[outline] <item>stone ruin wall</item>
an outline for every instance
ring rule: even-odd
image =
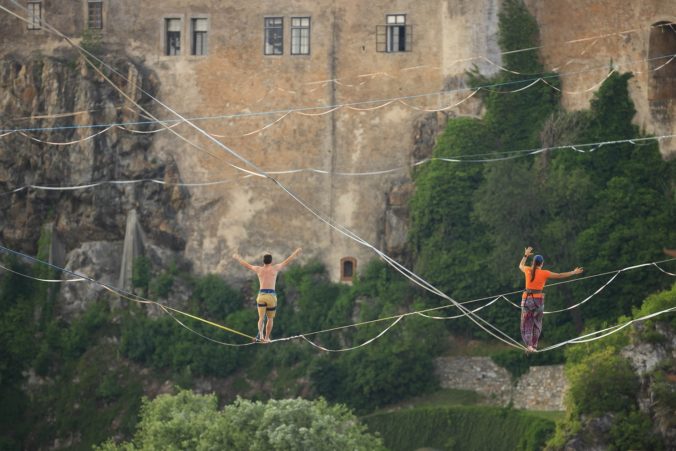
[[[108,50],[131,58],[159,86],[156,96],[188,118],[243,112],[273,111],[436,92],[449,87],[464,87],[463,76],[472,63],[467,58],[483,54],[499,65],[501,60],[496,41],[499,0],[471,2],[465,0],[348,2],[298,0],[267,5],[251,2],[203,0],[189,4],[181,0],[134,2],[104,2],[104,41]],[[412,189],[409,170],[354,179],[337,173],[403,167],[428,155],[448,115],[481,115],[481,104],[473,99],[441,114],[417,110],[398,103],[377,108],[383,104],[364,105],[374,111],[343,110],[311,116],[278,114],[198,121],[199,126],[222,136],[219,141],[267,171],[312,167],[327,170],[331,175],[307,173],[280,175],[279,179],[312,206],[380,248],[395,254],[403,250],[407,227],[407,201]],[[201,148],[185,144],[168,132],[156,134],[145,152],[160,160],[175,159],[181,181],[230,180],[228,184],[207,188],[190,188],[190,201],[176,218],[185,234],[184,255],[199,273],[215,272],[240,280],[248,275],[229,258],[235,250],[254,261],[267,249],[280,258],[298,246],[305,247],[305,259],[315,257],[325,262],[334,281],[340,277],[339,261],[345,257],[356,257],[357,269],[375,255],[322,223],[268,181],[255,177],[244,178],[228,164],[241,162],[184,124],[175,129]],[[630,89],[638,112],[636,123],[649,133],[674,134],[674,105],[664,81],[649,76],[645,64],[637,70],[630,63],[654,54],[649,30],[591,41],[594,45],[560,45],[562,41],[649,26],[662,21],[676,21],[676,3],[665,0],[636,2],[563,0],[554,2],[526,0],[540,27],[545,67],[566,72],[610,64],[621,70],[635,70]],[[31,31],[14,19],[1,15],[0,54],[63,56],[66,45],[43,31]],[[190,17],[209,18],[209,54],[205,57],[163,55],[163,20],[169,16],[183,19],[183,50],[187,50]],[[396,54],[376,53],[376,29],[390,13],[405,13],[413,31],[413,51]],[[562,78],[564,106],[569,109],[587,108],[593,91],[576,95],[599,82],[608,71],[598,70]],[[82,37],[85,11],[44,0],[44,17],[71,37]],[[285,17],[285,54],[277,58],[262,55],[262,24],[265,16]],[[295,15],[312,17],[310,56],[289,56],[289,21]],[[424,109],[440,108],[464,99],[461,92],[432,98],[406,100],[412,106]],[[665,139],[660,146],[665,156],[673,153],[673,145]],[[496,67],[479,62],[483,74],[495,73]],[[155,104],[154,112],[165,119],[173,116]],[[95,170],[81,174],[80,180],[95,176]]]
[[[435,360],[435,373],[438,378],[441,388],[470,390],[482,394],[488,403],[506,406],[511,403],[514,408],[531,410],[560,411],[565,410],[564,397],[568,387],[563,365],[536,366],[530,367],[527,372],[514,382],[508,371],[495,363],[488,357],[442,357]]]
[[[653,0],[634,2],[615,0],[564,0],[550,1],[526,0],[527,5],[539,24],[543,58],[548,71],[557,68],[557,72],[580,72],[561,78],[563,94],[562,101],[565,108],[571,110],[587,109],[598,84],[608,75],[611,67],[621,72],[631,72],[635,75],[630,81],[630,93],[637,112],[634,122],[645,132],[660,136],[676,134],[676,61],[662,55],[676,55],[676,29],[667,27],[650,29],[652,25],[676,24],[676,2],[669,0]],[[676,138],[660,140],[660,148],[663,155],[671,159],[676,153]],[[573,43],[565,42],[596,36],[601,37]],[[655,70],[666,63],[670,63],[659,69]]]

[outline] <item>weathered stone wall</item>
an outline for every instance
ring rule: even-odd
[[[465,71],[476,63],[483,74],[491,74],[499,69],[474,57],[482,55],[500,65],[497,31],[500,0],[378,0],[369,2],[318,0],[285,0],[274,2],[244,2],[232,0],[143,0],[104,1],[102,40],[106,59],[123,55],[143,70],[129,75],[153,82],[155,95],[186,117],[200,117],[196,124],[219,137],[220,142],[266,171],[306,168],[324,169],[329,174],[303,173],[279,175],[279,180],[319,211],[378,247],[395,253],[401,251],[407,228],[406,187],[411,180],[406,166],[428,152],[445,121],[441,114],[432,119],[427,111],[460,101],[468,92],[416,97],[451,87],[464,87]],[[184,254],[198,272],[221,272],[234,279],[248,276],[229,256],[236,250],[249,259],[258,260],[265,250],[280,259],[298,245],[305,248],[305,257],[318,257],[325,262],[334,280],[339,279],[339,263],[342,257],[356,257],[358,264],[373,257],[372,253],[319,221],[270,181],[256,177],[245,178],[228,163],[243,163],[184,123],[173,130],[190,139],[194,146],[165,131],[149,138],[148,152],[163,160],[175,159],[182,181],[231,180],[229,184],[189,190],[191,201],[179,219],[185,234]],[[655,85],[647,66],[631,63],[651,56],[649,26],[660,21],[676,21],[676,3],[669,0],[649,0],[637,2],[561,0],[549,2],[526,0],[540,25],[544,58],[547,68],[579,73],[562,78],[566,108],[587,108],[593,91],[582,92],[604,78],[610,60],[617,69],[636,72],[630,88],[638,111],[636,122],[647,131],[662,134],[674,133],[675,101],[650,101],[650,86]],[[0,15],[0,57],[40,53],[57,57],[68,54],[68,44],[45,30],[28,30],[26,24],[4,13]],[[43,1],[43,18],[79,43],[86,28],[86,2]],[[376,51],[377,27],[384,25],[386,14],[405,14],[413,38],[411,52],[385,53]],[[263,55],[263,22],[267,16],[284,17],[284,55]],[[297,16],[311,17],[310,55],[290,55],[290,21]],[[207,56],[190,56],[190,20],[196,16],[209,19]],[[182,19],[181,56],[164,56],[164,20],[169,17]],[[46,97],[44,103],[33,105],[32,114],[65,112],[74,108]],[[447,114],[481,115],[481,104],[474,97]],[[174,115],[134,90],[132,81],[124,89],[135,98],[154,105],[157,115],[174,120]],[[93,140],[78,151],[80,160],[105,151],[103,140]],[[642,30],[569,45],[564,41],[637,28]],[[396,167],[405,168],[397,172],[350,178],[340,173],[376,171]],[[84,108],[94,103],[79,95],[75,92],[60,92]],[[370,103],[329,112],[324,106],[366,101]],[[80,182],[97,170],[94,162],[77,175]],[[377,101],[406,95],[405,103]],[[664,153],[674,150],[670,140],[661,142]],[[304,107],[303,114],[285,112]],[[41,97],[26,91],[26,99]],[[81,130],[76,137],[84,137],[89,131]],[[35,86],[38,91],[51,86]]]
[[[655,84],[676,86],[675,59],[658,71],[653,70],[668,62],[670,57],[655,59],[663,55],[676,55],[676,30],[666,27],[662,29],[650,29],[652,25],[663,23],[676,23],[676,2],[669,0],[653,0],[633,2],[614,0],[566,0],[548,1],[526,0],[527,5],[539,23],[543,57],[547,68],[562,73],[572,73],[561,77],[564,107],[571,109],[584,109],[589,107],[589,103],[596,89],[591,89],[606,77],[610,69],[614,68],[621,72],[632,72],[635,76],[630,82],[630,92],[637,110],[635,123],[648,132],[660,135],[676,134],[676,89],[661,92],[658,100],[652,93]],[[676,151],[676,139],[667,139],[660,142],[662,154],[673,155]],[[671,35],[672,39],[656,48],[655,35]],[[591,37],[599,39],[587,39],[574,43],[566,42]]]
[[[419,140],[415,124],[429,113],[417,109],[441,108],[462,99],[467,93],[414,97],[421,94],[438,92],[447,86],[462,86],[464,72],[472,66],[471,56],[485,54],[500,60],[495,38],[499,0],[468,2],[464,0],[347,2],[299,0],[272,3],[204,0],[125,1],[105,2],[102,35],[106,55],[123,53],[146,68],[158,83],[158,97],[188,118],[271,111],[280,113],[199,120],[197,124],[212,133],[224,136],[218,140],[265,170],[317,168],[330,172],[326,175],[309,173],[280,175],[278,179],[315,208],[380,248],[396,251],[406,234],[405,201],[390,193],[411,181],[408,166],[422,146],[433,146],[434,140]],[[174,129],[202,148],[188,145],[167,131],[154,135],[149,152],[174,158],[184,181],[233,179],[231,184],[190,190],[191,202],[181,222],[186,234],[185,254],[199,272],[220,272],[232,277],[245,277],[245,272],[229,258],[237,249],[245,258],[258,260],[267,249],[280,259],[297,246],[303,246],[307,257],[317,256],[325,262],[333,278],[338,280],[340,259],[349,256],[362,263],[374,256],[367,250],[322,223],[266,179],[245,178],[226,163],[241,162],[185,124]],[[67,44],[43,30],[28,30],[25,24],[3,13],[0,17],[0,56],[38,52],[48,55],[64,54]],[[412,27],[412,51],[396,53],[376,52],[376,26],[384,26],[386,14],[406,14],[406,23]],[[43,18],[77,41],[84,32],[86,2],[68,5],[50,0],[43,1]],[[290,55],[290,18],[297,16],[311,16],[311,54],[302,56]],[[263,23],[266,16],[284,17],[284,55],[263,56]],[[208,17],[208,56],[189,56],[190,18]],[[375,102],[358,106],[368,111],[344,108],[330,113],[325,109],[305,110],[311,116],[292,113],[268,128],[252,133],[281,118],[287,110],[414,95],[404,103]],[[176,16],[182,20],[182,55],[164,56],[163,19]],[[374,171],[402,166],[399,172],[363,177],[347,177],[340,172]],[[452,114],[477,114],[481,105],[473,97]],[[162,118],[173,118],[172,114],[155,105]],[[497,70],[479,61],[485,75]],[[442,114],[439,121],[426,122],[439,128],[444,124]],[[63,112],[52,106],[49,112]]]
[[[516,381],[513,381],[508,371],[495,363],[489,357],[445,357],[435,360],[435,370],[440,382],[441,387],[476,391],[486,396],[489,402],[501,405],[506,405],[510,403],[516,408],[535,410],[564,410],[564,396],[567,389],[567,382],[564,374],[563,365],[543,366],[532,367]]]

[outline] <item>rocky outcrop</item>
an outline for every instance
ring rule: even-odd
[[[164,155],[160,158],[149,150],[155,134],[131,132],[151,132],[151,126],[142,124],[113,126],[100,124],[128,124],[141,118],[138,108],[95,72],[76,54],[65,54],[58,58],[35,55],[29,58],[7,57],[0,62],[0,111],[5,129],[23,129],[0,138],[0,216],[0,239],[5,245],[35,255],[42,225],[50,222],[64,247],[67,267],[114,285],[118,282],[127,217],[135,209],[138,214],[138,222],[144,231],[148,242],[175,253],[185,249],[185,235],[176,218],[187,202],[187,192],[179,187],[148,182],[153,179],[171,183],[180,181],[180,174],[174,161]],[[137,87],[154,93],[158,87],[153,76],[142,66],[120,57],[112,66],[122,69],[124,77],[112,74],[114,83],[135,101],[145,102],[144,108],[150,109]],[[64,312],[79,311],[86,302],[99,294],[99,289],[87,284],[70,284],[60,293]],[[94,188],[63,191],[20,188],[29,185],[61,187],[102,182]],[[118,180],[146,180],[138,183],[120,184],[104,183]]]
[[[632,342],[620,350],[620,354],[629,361],[641,382],[640,389],[636,394],[636,401],[639,409],[651,419],[652,429],[649,433],[659,437],[669,451],[676,449],[676,420],[674,422],[673,401],[676,390],[676,335],[668,323],[657,322],[653,324],[633,323],[631,331]],[[588,450],[606,450],[611,444],[611,430],[618,420],[616,414],[607,413],[599,416],[582,415],[579,419],[580,426],[574,435],[568,438],[563,449],[567,451]]]

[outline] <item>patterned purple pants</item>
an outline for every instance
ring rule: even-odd
[[[526,346],[531,346],[536,349],[537,347],[542,328],[544,309],[544,294],[542,298],[535,298],[529,296],[521,302],[522,311],[521,316],[521,333],[523,341]]]

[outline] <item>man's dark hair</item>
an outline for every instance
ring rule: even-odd
[[[263,257],[263,263],[266,264],[270,264],[272,261],[272,255],[270,254],[265,254]]]

